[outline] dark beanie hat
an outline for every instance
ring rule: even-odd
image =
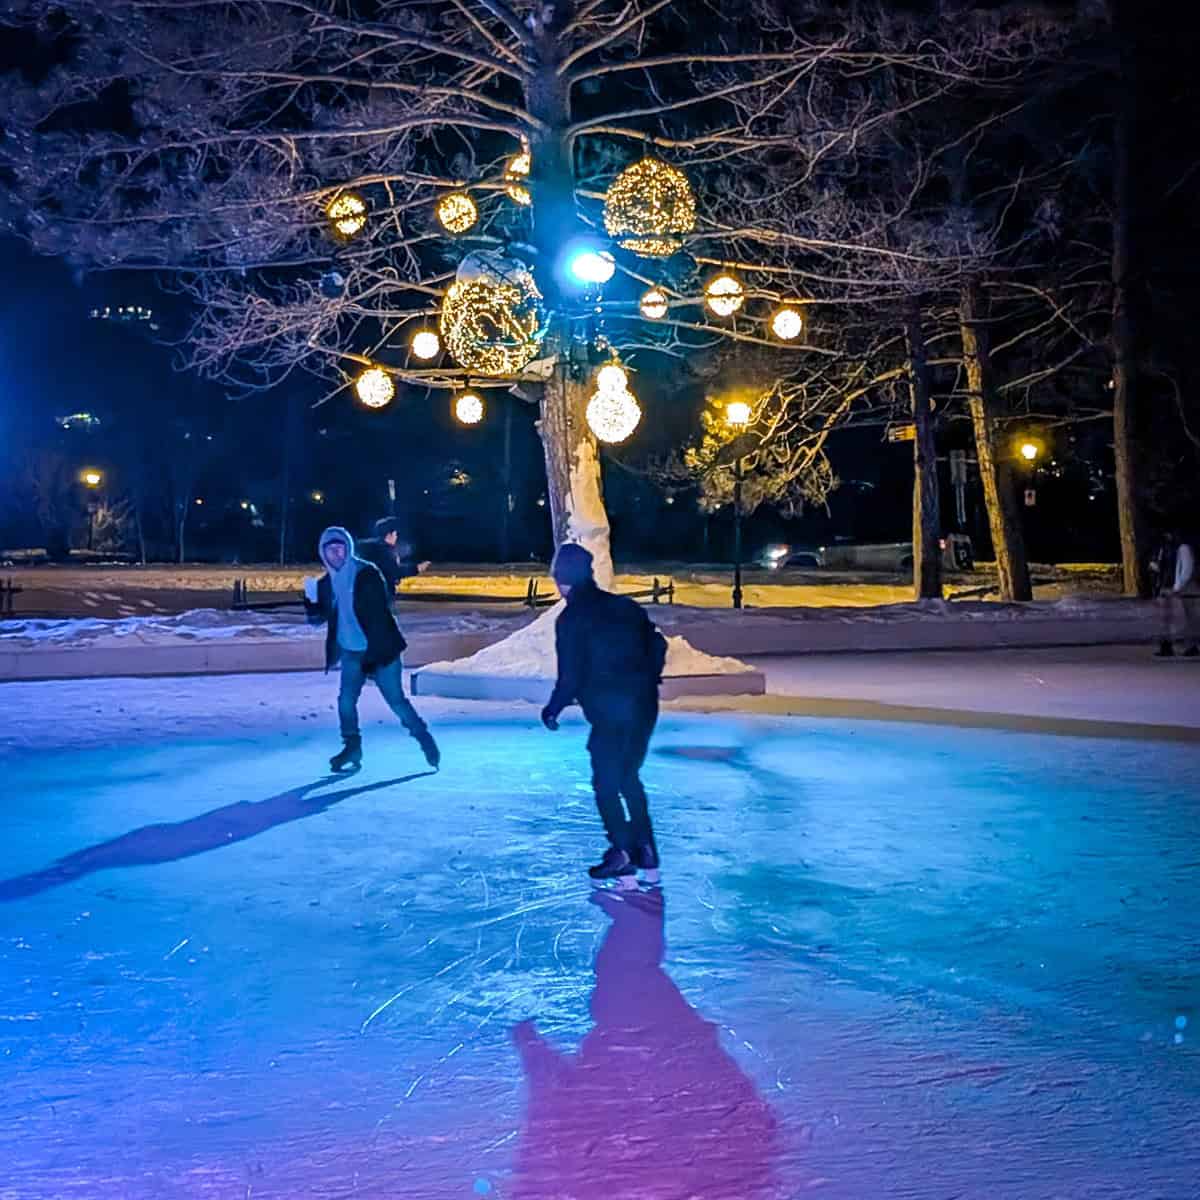
[[[577,543],[565,543],[557,550],[552,567],[552,575],[555,581],[573,587],[592,581],[593,575],[593,557],[587,549]]]

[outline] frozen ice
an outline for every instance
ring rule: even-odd
[[[1200,937],[1194,818],[1200,749],[1194,742],[1086,739],[926,725],[667,712],[645,771],[665,867],[662,894],[591,895],[582,871],[600,849],[580,720],[546,734],[532,705],[418,701],[446,752],[435,776],[371,690],[363,698],[365,770],[332,780],[322,770],[336,743],[333,678],[299,675],[5,684],[0,722],[6,817],[0,865],[0,1190],[2,1200],[449,1200],[487,1192],[499,1200],[950,1200],[1190,1200],[1200,1171],[1196,1046],[1163,1036],[1198,1000]]]

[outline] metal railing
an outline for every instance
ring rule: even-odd
[[[523,596],[482,594],[474,592],[397,591],[395,597],[407,603],[465,603],[518,605],[535,610],[552,606],[559,599],[556,593],[540,591],[538,579],[530,577]],[[303,609],[304,603],[300,598],[259,601],[252,601],[246,579],[236,579],[234,584],[231,608],[236,611],[270,611],[284,609]],[[673,580],[661,581],[655,576],[650,588],[622,594],[640,602],[674,604],[675,588]]]
[[[11,578],[7,577],[0,581],[0,619],[15,617],[15,597],[23,591],[22,587],[14,584]]]

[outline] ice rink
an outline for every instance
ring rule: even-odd
[[[354,777],[329,779],[335,679],[304,675],[5,684],[0,740],[5,786],[0,878],[0,1196],[4,1200],[453,1200],[798,1200],[1194,1200],[1200,1175],[1200,1011],[1200,744],[761,715],[665,713],[645,772],[665,867],[662,893],[594,897],[582,872],[601,849],[579,719],[549,735],[530,706],[423,702],[446,758],[434,776],[371,690],[364,698],[366,767]]]

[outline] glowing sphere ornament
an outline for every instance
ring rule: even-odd
[[[447,290],[441,307],[440,328],[444,343],[455,361],[468,371],[493,377],[518,374],[535,356],[544,330],[540,293],[528,268],[518,261],[488,252],[470,255],[460,265],[455,283]]]
[[[589,401],[586,411],[586,418],[590,428],[599,441],[611,444],[623,442],[635,431],[641,419],[641,409],[635,397],[627,390],[614,391],[597,391]]]
[[[481,421],[484,415],[484,402],[480,396],[472,392],[463,392],[456,397],[454,403],[454,415],[459,422],[465,425],[476,425]]]
[[[597,389],[603,392],[627,390],[628,386],[628,376],[623,367],[616,363],[609,363],[599,369],[596,378]]]
[[[508,185],[507,192],[510,198],[519,205],[526,206],[532,204],[532,196],[525,182],[530,175],[532,163],[530,151],[525,150],[510,159],[506,165],[505,178]]]
[[[744,288],[737,278],[729,274],[721,274],[711,279],[706,289],[706,304],[715,315],[722,317],[732,316],[742,307],[745,297]]]
[[[355,192],[348,191],[340,193],[329,202],[325,209],[325,213],[335,234],[340,238],[348,240],[358,235],[367,224],[367,206],[365,200]]]
[[[437,333],[431,330],[420,330],[413,335],[410,345],[413,354],[418,358],[424,360],[430,360],[438,356],[441,350],[441,341]]]
[[[694,231],[696,220],[695,197],[686,175],[678,169],[658,159],[648,157],[628,167],[617,176],[606,193],[604,211],[605,230],[624,248],[644,257],[668,257],[681,248],[683,236]]]
[[[668,296],[658,288],[652,288],[643,293],[639,301],[639,310],[643,317],[652,320],[659,320],[667,314],[668,308]]]
[[[444,229],[453,234],[467,233],[477,222],[479,214],[477,204],[467,192],[453,192],[445,195],[439,200],[436,209],[437,219]]]
[[[395,396],[395,385],[389,374],[379,367],[371,367],[363,370],[355,379],[354,388],[359,401],[365,406],[372,409],[380,409],[387,406]]]
[[[771,327],[772,331],[777,338],[784,341],[792,341],[799,337],[803,330],[803,319],[801,313],[793,307],[783,307],[772,316]]]

